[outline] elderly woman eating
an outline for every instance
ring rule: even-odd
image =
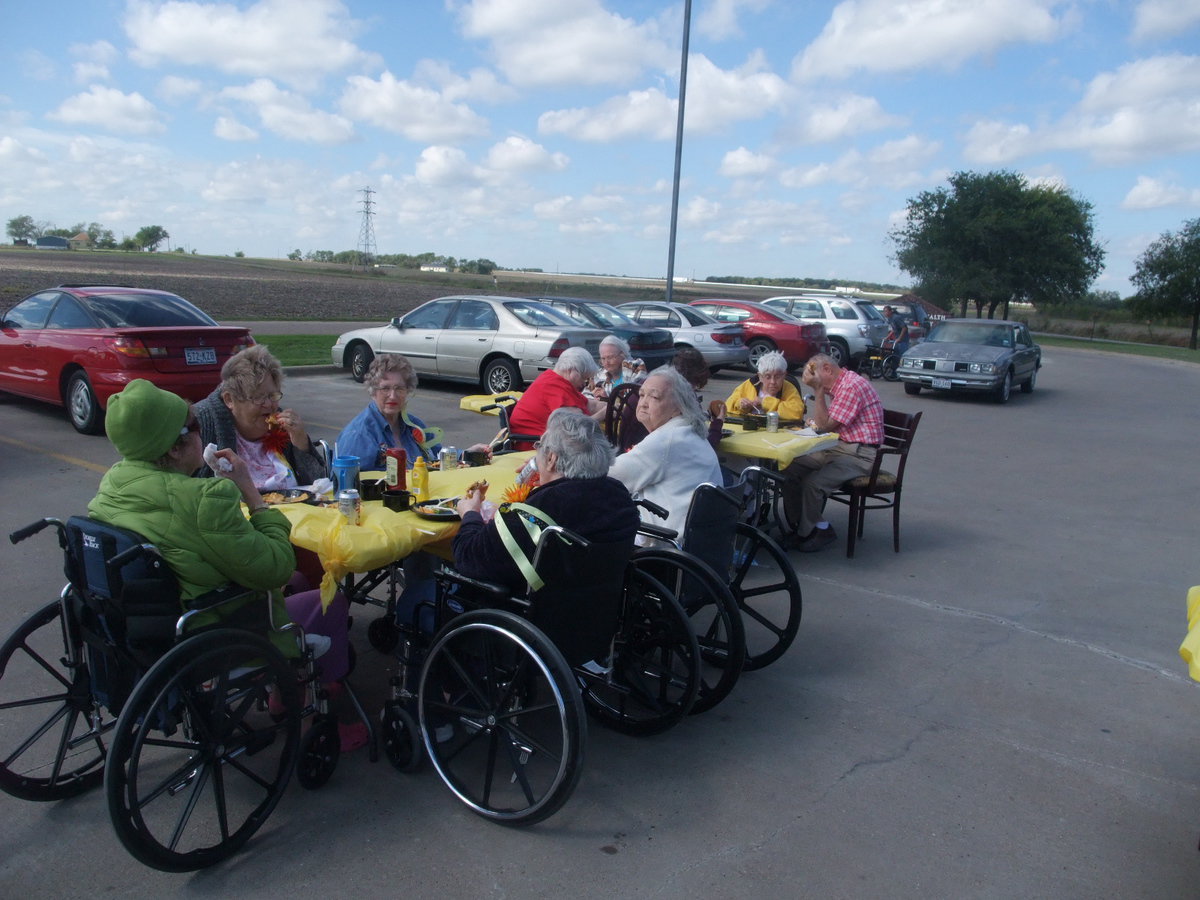
[[[646,376],[646,368],[640,359],[634,360],[630,358],[630,348],[627,342],[614,335],[609,335],[601,341],[599,351],[600,368],[592,379],[593,387],[591,394],[596,400],[605,401],[615,388],[626,383],[640,383]]]
[[[385,451],[391,447],[405,450],[409,467],[419,458],[435,461],[441,448],[436,431],[428,428],[423,421],[407,412],[407,405],[418,385],[417,375],[409,361],[399,354],[386,354],[375,357],[368,370],[365,382],[371,400],[363,411],[348,423],[337,439],[338,453],[358,457],[362,470],[383,469]]]
[[[509,429],[513,434],[540,435],[544,432],[550,413],[559,408],[573,407],[591,416],[604,410],[604,404],[581,393],[583,386],[597,371],[597,364],[586,349],[581,347],[570,347],[562,352],[553,369],[541,373],[531,384],[514,406],[509,419]],[[532,443],[522,442],[515,449],[522,450],[532,449]]]
[[[757,366],[758,377],[744,381],[731,393],[725,404],[730,415],[762,414],[773,411],[778,412],[781,419],[801,421],[805,411],[804,402],[797,388],[786,379],[788,367],[785,357],[778,351],[771,351],[760,357]]]
[[[261,490],[279,490],[308,484],[325,475],[326,464],[320,448],[310,439],[300,415],[292,409],[280,407],[284,377],[281,364],[264,345],[255,345],[234,355],[222,367],[220,385],[194,408],[199,423],[202,446],[212,442],[220,449],[234,450],[246,463],[255,486]],[[214,474],[211,468],[202,462],[197,474],[208,478]]]
[[[665,522],[659,521],[647,510],[641,516],[649,523],[681,531],[694,490],[702,483],[721,485],[723,481],[716,453],[707,439],[708,423],[699,406],[694,390],[679,371],[671,367],[663,367],[654,371],[640,387],[637,417],[649,432],[647,437],[615,461],[609,473],[632,492],[667,509],[669,514]]]

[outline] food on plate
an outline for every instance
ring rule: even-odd
[[[307,491],[297,490],[289,491],[271,491],[262,493],[262,498],[267,504],[271,505],[287,503],[299,503],[308,500],[311,496]]]

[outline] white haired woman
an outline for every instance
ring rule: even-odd
[[[384,454],[388,448],[404,448],[409,468],[422,456],[431,462],[437,460],[441,445],[437,439],[440,429],[430,429],[423,420],[407,412],[407,405],[418,385],[418,377],[410,362],[400,354],[383,354],[373,360],[365,379],[371,402],[342,431],[337,440],[338,453],[358,457],[363,471],[384,468]]]
[[[725,404],[730,415],[740,416],[776,411],[783,420],[802,420],[805,412],[805,404],[797,388],[785,378],[789,367],[785,358],[778,350],[761,355],[757,367],[758,377],[742,382],[731,394]]]
[[[599,355],[600,368],[593,379],[593,388],[591,394],[596,400],[605,401],[615,388],[626,383],[639,383],[646,378],[646,365],[639,359],[632,359],[629,344],[621,338],[614,335],[609,335],[600,342]]]
[[[570,347],[562,352],[553,369],[541,373],[530,385],[512,409],[509,420],[510,431],[515,434],[540,435],[544,433],[549,414],[558,408],[573,407],[591,416],[605,408],[603,403],[582,393],[583,385],[596,373],[598,366],[588,351],[581,347]],[[517,446],[518,451],[532,449],[532,443],[525,442]]]
[[[649,432],[648,436],[616,460],[609,474],[623,483],[631,493],[651,501],[669,510],[665,523],[644,509],[641,516],[646,522],[681,531],[693,493],[702,482],[721,485],[723,481],[717,456],[707,438],[708,424],[692,387],[678,370],[668,365],[653,371],[640,388],[637,417]]]

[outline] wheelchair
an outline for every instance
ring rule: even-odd
[[[81,517],[43,519],[9,535],[14,544],[53,526],[64,554],[67,583],[58,598],[35,611],[0,645],[0,790],[31,801],[61,801],[103,784],[112,823],[122,844],[139,861],[159,870],[181,872],[213,865],[240,849],[269,817],[295,771],[301,785],[315,789],[327,781],[338,761],[339,730],[313,672],[313,659],[299,627],[289,623],[275,630],[281,641],[299,637],[300,659],[291,661],[265,636],[271,629],[269,611],[243,588],[233,586],[190,601],[183,615],[176,579],[155,548],[133,532]],[[301,718],[313,715],[313,724],[301,738]]]
[[[506,825],[530,825],[544,820],[559,810],[573,792],[582,771],[588,718],[620,732],[637,735],[659,733],[684,719],[699,693],[699,649],[688,618],[671,592],[631,558],[631,547],[589,541],[560,526],[549,526],[540,534],[531,563],[545,583],[520,595],[446,568],[437,573],[437,599],[396,625],[400,633],[397,670],[381,717],[384,754],[401,771],[416,771],[426,756],[451,792],[477,815]],[[431,639],[419,626],[422,615],[435,614],[437,628]]]

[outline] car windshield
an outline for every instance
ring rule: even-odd
[[[859,309],[863,311],[864,315],[869,319],[878,320],[884,320],[883,314],[870,303],[859,303],[857,305]]]
[[[126,327],[174,327],[217,326],[217,322],[182,298],[172,295],[111,293],[88,295],[80,299],[105,327],[115,328]]]
[[[1008,326],[954,322],[938,325],[926,339],[927,342],[938,343],[963,343],[999,347],[1012,347],[1011,330]]]
[[[505,308],[524,324],[533,327],[555,327],[572,326],[576,324],[570,318],[542,303],[530,301],[516,301],[504,303]]]
[[[626,327],[637,324],[632,319],[613,307],[606,304],[596,303],[581,304],[598,320],[606,327],[610,328],[617,327]]]

